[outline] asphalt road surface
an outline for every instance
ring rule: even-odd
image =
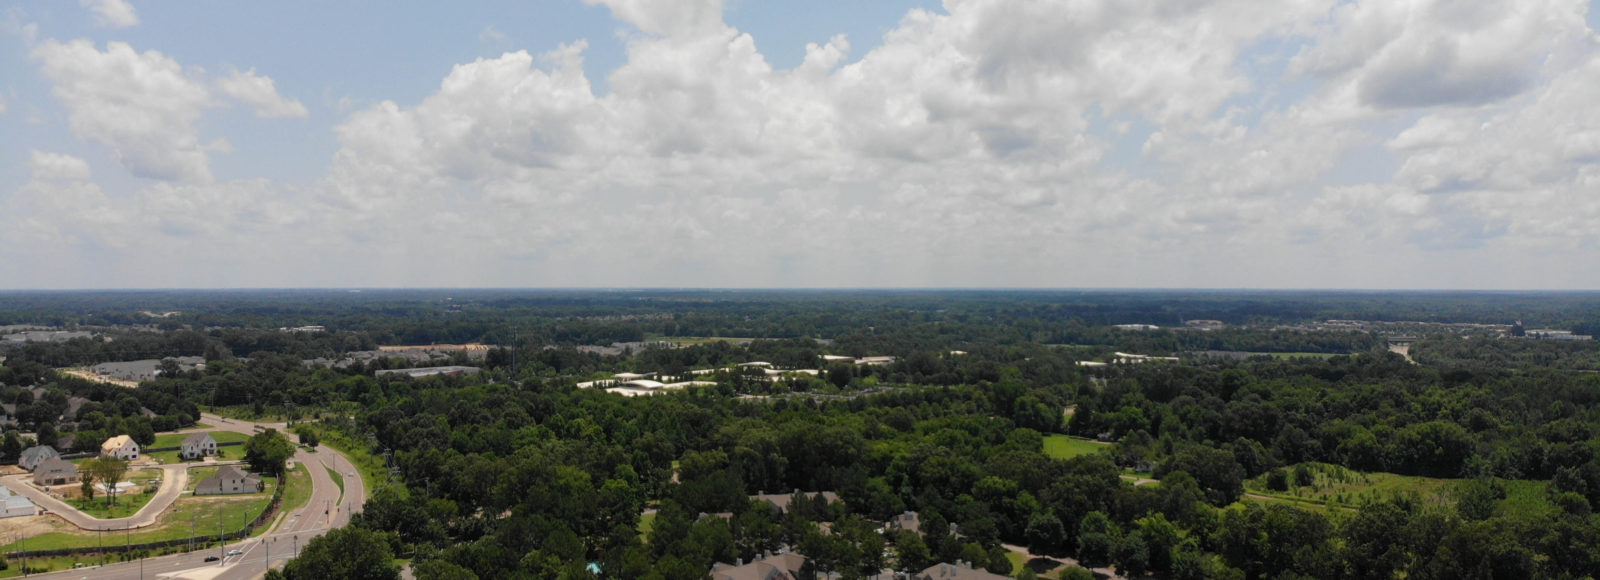
[[[279,516],[272,531],[248,540],[227,545],[221,549],[205,550],[106,566],[56,572],[35,576],[50,579],[94,579],[127,580],[136,579],[243,580],[259,578],[265,574],[268,565],[278,569],[312,538],[328,530],[348,524],[352,510],[359,511],[366,498],[366,491],[349,460],[332,449],[320,447],[317,453],[298,450],[293,460],[308,467],[313,480],[313,494],[306,506],[294,512]],[[212,415],[203,415],[202,421],[218,429],[254,434],[256,423],[226,420]],[[325,466],[344,476],[344,495],[328,473]],[[260,424],[284,432],[291,440],[298,439],[280,424]],[[206,563],[206,557],[220,557],[219,561]],[[234,550],[240,551],[239,555],[225,555]]]

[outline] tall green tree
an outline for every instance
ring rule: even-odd
[[[292,457],[294,452],[293,447],[282,434],[271,428],[253,436],[245,443],[245,459],[253,471],[281,475],[288,459]]]
[[[344,526],[312,539],[297,557],[285,564],[284,575],[290,580],[393,580],[399,577],[399,568],[393,561],[393,556],[388,543],[380,534],[355,526]]]

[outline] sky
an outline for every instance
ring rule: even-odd
[[[323,2],[219,3],[80,0],[12,2],[0,8],[0,289],[123,288],[566,287],[804,287],[1600,289],[1600,39],[1594,2],[1564,0],[948,0],[944,1],[556,0],[457,3]]]

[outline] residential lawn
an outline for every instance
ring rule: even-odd
[[[1043,452],[1049,457],[1062,459],[1102,452],[1111,448],[1111,445],[1096,442],[1089,440],[1070,437],[1066,435],[1054,434],[1044,438]]]
[[[90,516],[100,519],[112,519],[132,516],[149,503],[154,494],[137,493],[117,495],[115,504],[108,505],[103,495],[97,495],[92,501],[80,498],[68,500],[69,505]]]
[[[324,466],[324,468],[338,488],[340,492],[337,501],[342,501],[344,490],[344,478],[343,474],[337,472],[330,467]]]
[[[1023,570],[1027,562],[1027,558],[1022,554],[1017,552],[1008,551],[1006,553],[1006,558],[1012,563],[1012,577],[1014,577]]]
[[[657,516],[657,513],[647,513],[641,515],[638,527],[641,541],[647,541],[650,533],[653,529],[654,522]]]
[[[154,495],[154,489],[150,489],[151,493],[137,492],[116,494],[115,504],[108,505],[105,494],[97,491],[93,499],[80,498],[68,500],[69,504],[92,517],[103,519],[111,519],[131,516],[147,505]],[[123,480],[137,485],[149,487],[162,473],[158,470],[139,470],[130,472]]]
[[[158,435],[154,443],[149,448],[175,447],[180,446],[183,440],[194,432],[188,433],[170,433]],[[249,435],[228,431],[210,431],[211,436],[220,444],[231,443],[242,443],[248,440]],[[173,464],[183,462],[179,456],[180,450],[149,452],[144,455],[159,461],[163,464]],[[243,446],[218,447],[218,458],[227,459],[235,455],[243,457]]]

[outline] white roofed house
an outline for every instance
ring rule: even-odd
[[[9,489],[0,486],[0,518],[37,515],[39,513],[35,504],[26,497],[13,495]]]
[[[130,436],[125,434],[110,438],[101,445],[101,455],[130,461],[139,459],[140,453],[140,447]]]
[[[184,460],[196,460],[204,457],[216,455],[218,443],[209,433],[195,433],[186,437],[180,445],[180,457]]]

